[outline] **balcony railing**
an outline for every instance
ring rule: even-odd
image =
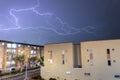
[[[5,73],[0,74],[0,80],[24,80],[25,76],[25,72],[26,73],[24,69],[22,72],[18,71],[13,72]],[[37,75],[40,75],[40,67],[36,67],[38,68],[31,68],[27,69],[27,78],[29,78],[33,77]]]

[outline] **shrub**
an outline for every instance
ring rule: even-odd
[[[46,80],[43,78],[39,75],[32,77],[33,80]]]
[[[55,78],[51,78],[48,80],[57,80]]]
[[[11,71],[11,73],[14,73],[15,72],[15,68],[12,68]]]
[[[15,71],[15,68],[10,69],[13,71]]]
[[[20,70],[15,70],[10,72],[12,73],[10,74],[16,74],[20,72]]]

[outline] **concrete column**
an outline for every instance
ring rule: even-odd
[[[2,69],[4,73],[6,69],[6,61],[7,49],[7,43],[4,42],[4,45],[2,45],[3,47],[3,60]]]

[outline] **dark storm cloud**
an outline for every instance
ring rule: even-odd
[[[119,0],[91,0],[93,1],[87,0],[44,0],[40,0],[38,3],[37,0],[9,0],[11,1],[5,0],[1,0],[0,3],[1,7],[0,8],[0,25],[1,37],[0,39],[10,40],[14,41],[25,42],[36,44],[41,44],[57,42],[69,42],[79,43],[80,41],[89,40],[108,39],[116,38],[120,38],[120,32],[119,34],[120,26],[120,4],[119,6],[120,2]]]

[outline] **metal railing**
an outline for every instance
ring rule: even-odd
[[[0,76],[0,80],[24,80],[24,79],[26,75],[25,76],[26,72],[24,70],[23,72],[11,73],[5,74],[7,75]],[[27,78],[29,78],[33,77],[37,75],[40,75],[40,68],[34,68],[36,69],[32,68],[34,69],[28,69],[27,72]]]

